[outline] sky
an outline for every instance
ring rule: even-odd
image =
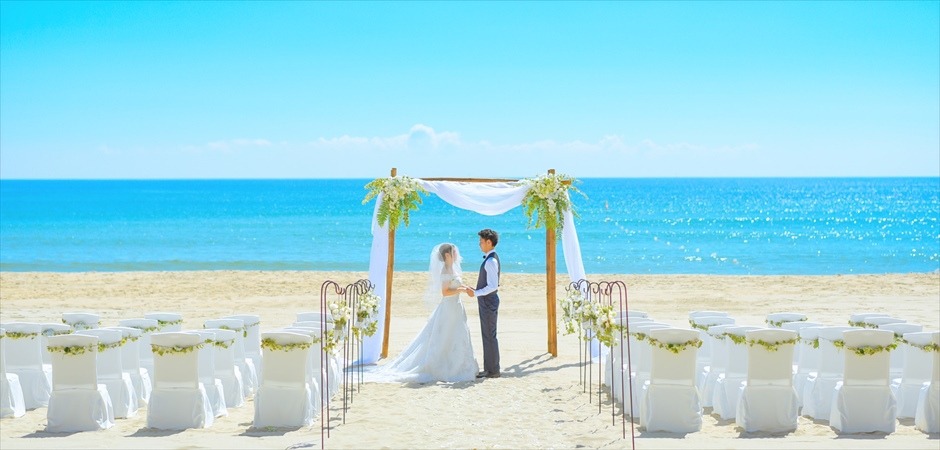
[[[415,177],[530,177],[551,169],[576,177],[765,177],[940,176],[940,2],[520,2],[361,2],[1,2],[0,7],[0,179],[273,178],[375,178],[389,175],[391,168]]]

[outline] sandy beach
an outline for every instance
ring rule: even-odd
[[[333,402],[327,448],[630,448],[630,438],[622,439],[620,418],[612,423],[610,402],[605,393],[599,413],[596,392],[592,399],[579,383],[577,338],[559,335],[558,358],[547,354],[545,275],[506,274],[502,280],[499,330],[503,378],[452,384],[363,384],[345,415],[340,402]],[[183,313],[185,328],[199,328],[204,320],[241,312],[261,315],[263,331],[290,325],[297,312],[318,309],[320,286],[327,279],[345,285],[367,276],[364,272],[300,272],[208,271],[198,272],[51,273],[0,273],[0,321],[58,322],[63,312],[93,312],[101,315],[103,325],[115,325],[119,319],[139,317],[148,312],[167,311]],[[803,276],[596,275],[591,281],[621,280],[628,286],[630,309],[646,311],[655,320],[687,328],[689,310],[726,310],[743,325],[763,325],[765,314],[786,311],[804,312],[810,320],[835,325],[845,324],[851,312],[881,312],[924,325],[927,330],[940,329],[940,273],[879,275]],[[0,448],[319,448],[320,426],[306,429],[252,430],[253,405],[250,400],[243,408],[231,409],[208,429],[173,431],[147,430],[145,407],[134,418],[120,419],[108,431],[67,434],[45,433],[46,408],[30,411],[22,418],[0,420]],[[746,434],[731,421],[719,420],[708,408],[701,432],[683,435],[635,431],[636,448],[724,449],[729,448],[855,448],[936,449],[940,446],[940,436],[924,434],[914,429],[913,420],[900,420],[896,433],[839,435],[826,422],[800,418],[798,430],[784,435]],[[422,327],[428,313],[421,300],[425,273],[395,272],[389,357],[396,355]],[[475,302],[465,302],[478,361],[483,361]],[[568,280],[563,274],[556,285],[561,297]],[[475,274],[467,274],[464,281],[473,285]]]

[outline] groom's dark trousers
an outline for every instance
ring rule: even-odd
[[[500,301],[497,293],[494,293],[478,298],[479,313],[481,324],[481,329],[484,357],[484,371],[492,374],[496,374],[500,373],[500,365],[499,348],[497,336],[497,327],[498,309]]]

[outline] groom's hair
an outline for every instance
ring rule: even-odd
[[[497,246],[499,237],[498,233],[496,231],[487,228],[480,231],[478,234],[480,237],[491,242],[494,247]]]

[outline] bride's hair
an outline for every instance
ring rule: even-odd
[[[432,311],[440,301],[442,297],[441,296],[442,277],[445,273],[457,277],[462,276],[461,267],[461,258],[459,249],[454,244],[448,243],[440,243],[430,252],[430,260],[428,276],[428,282],[424,297],[425,303]],[[452,255],[452,264],[448,271],[445,263],[447,254]]]
[[[454,248],[453,244],[447,243],[442,243],[439,247],[439,255],[442,261],[446,260],[445,255],[448,254],[452,254],[453,246]]]

